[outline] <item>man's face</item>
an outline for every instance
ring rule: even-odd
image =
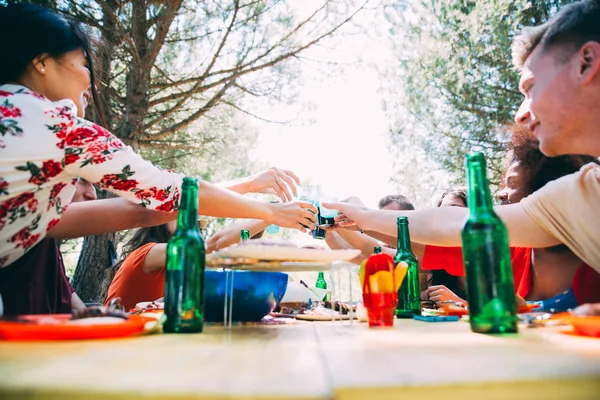
[[[570,153],[569,143],[573,134],[573,128],[577,126],[577,120],[580,112],[577,108],[577,83],[570,74],[573,62],[561,60],[558,56],[561,48],[551,49],[544,51],[538,45],[527,59],[523,68],[519,85],[519,89],[525,97],[514,120],[519,124],[527,126],[540,141],[540,151],[549,156],[555,156]]]

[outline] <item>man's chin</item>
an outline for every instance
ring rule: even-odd
[[[556,147],[552,142],[551,140],[544,140],[544,138],[543,137],[539,137],[539,148],[540,150],[545,156],[550,157],[554,157],[562,155],[567,153],[559,151]]]

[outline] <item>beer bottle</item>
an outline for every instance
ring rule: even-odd
[[[198,183],[196,179],[186,177],[183,181],[177,228],[173,236],[169,241],[167,247],[165,301],[165,313],[166,319],[163,325],[163,331],[170,333],[186,333],[201,332],[203,328],[204,300],[205,243],[199,231],[198,216]]]
[[[250,239],[250,231],[246,229],[244,229],[240,231],[240,242],[242,242]]]
[[[506,227],[494,211],[488,182],[486,174],[486,163],[482,153],[475,152],[466,155],[469,193],[468,198],[470,215],[462,231],[463,256],[466,274],[467,290],[471,328],[473,332],[484,333],[494,333],[517,332],[516,301],[508,239]]]
[[[397,269],[401,262],[406,263],[407,270],[406,275],[398,291],[398,302],[396,310],[396,318],[413,318],[413,315],[421,315],[420,298],[419,271],[418,270],[418,260],[412,251],[407,217],[398,217],[397,222],[398,235],[397,240],[397,252],[394,258],[394,263]]]
[[[317,280],[314,287],[326,290],[327,288],[327,284],[324,278],[324,273],[319,271]],[[327,300],[327,293],[323,298],[322,300],[325,301]]]

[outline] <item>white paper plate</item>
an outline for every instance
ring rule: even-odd
[[[329,315],[315,315],[297,314],[293,315],[291,314],[271,313],[270,315],[274,317],[278,317],[293,318],[300,320],[313,321],[329,321],[350,320],[352,315],[337,315],[333,316]],[[357,319],[356,314],[352,316],[353,319]]]
[[[324,272],[329,271],[333,268],[335,269],[340,268],[348,263],[336,263],[310,262],[278,262],[262,262],[243,264],[245,263],[222,265],[209,265],[208,268],[218,269],[225,268],[233,270],[258,271],[271,272],[318,272],[322,271]]]
[[[279,246],[257,245],[248,244],[243,246],[233,246],[207,255],[208,259],[217,258],[248,258],[260,260],[283,261],[298,261],[321,262],[348,261],[360,254],[360,250],[352,249],[334,250],[322,249],[300,248]]]

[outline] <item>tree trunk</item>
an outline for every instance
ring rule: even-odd
[[[103,302],[106,297],[106,291],[103,287],[102,283],[108,269],[113,262],[109,248],[111,242],[116,248],[117,242],[117,233],[85,237],[72,282],[79,297],[85,302]],[[111,66],[114,54],[114,49],[117,43],[116,28],[114,20],[104,13],[102,20],[103,29],[101,31],[103,50],[99,53],[97,73],[97,87],[100,93],[101,106],[108,129],[114,129],[111,109],[110,94],[109,89],[112,75]],[[114,197],[110,192],[97,191],[98,199]],[[115,0],[107,0],[107,4],[113,11],[117,11],[118,5]],[[96,123],[101,123],[96,113],[92,113]]]
[[[117,240],[119,233],[113,233],[91,236],[85,238],[75,272],[72,281],[72,283],[78,296],[85,302],[98,302],[103,303],[107,294],[102,292],[102,283],[108,268],[116,261],[114,249],[118,241]],[[98,191],[98,199],[114,197],[115,196],[108,192]]]

